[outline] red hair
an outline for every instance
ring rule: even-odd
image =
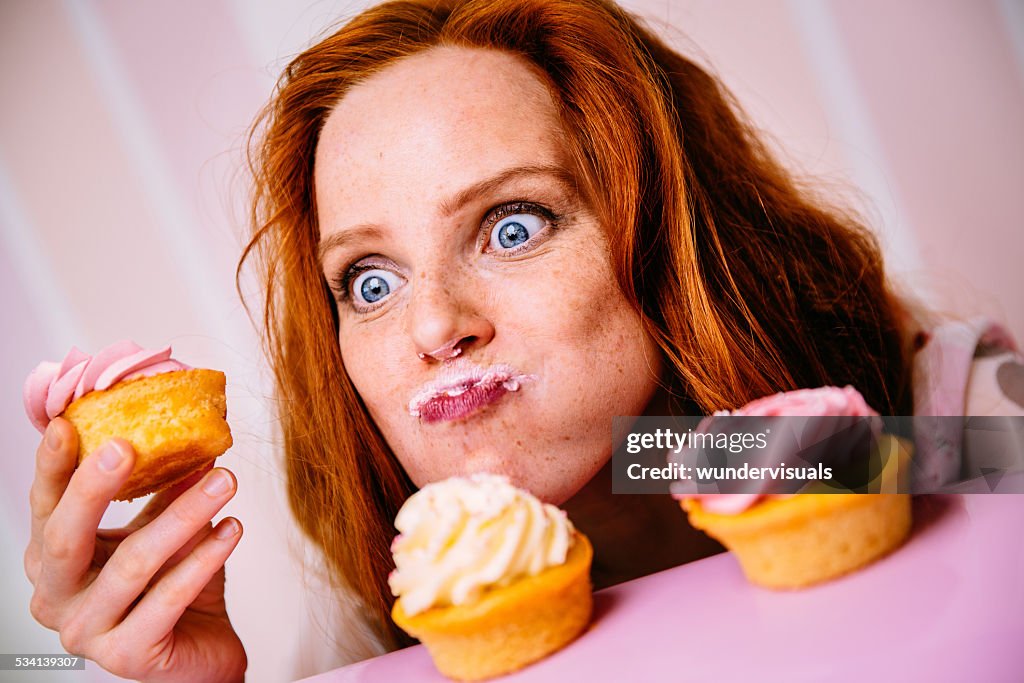
[[[496,49],[522,56],[551,88],[586,198],[611,236],[611,255],[618,283],[663,352],[680,409],[709,411],[737,406],[772,392],[830,384],[852,384],[883,414],[910,414],[909,363],[900,305],[886,284],[879,248],[869,232],[848,216],[819,204],[799,188],[744,122],[723,86],[697,64],[676,53],[620,8],[603,0],[472,0],[439,2],[389,2],[366,11],[291,61],[253,130],[250,158],[255,180],[252,236],[238,267],[255,255],[266,287],[263,309],[265,343],[275,373],[291,506],[302,528],[322,549],[335,576],[361,598],[381,636],[405,643],[388,618],[391,521],[413,487],[369,416],[343,367],[337,337],[336,311],[317,258],[318,230],[313,183],[314,153],[325,119],[351,86],[400,59],[438,45]]]

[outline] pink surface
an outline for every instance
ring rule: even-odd
[[[855,574],[812,589],[796,592],[772,592],[747,584],[731,554],[719,555],[604,590],[595,594],[595,620],[589,631],[562,651],[500,681],[619,681],[630,680],[725,681],[771,680],[780,676],[788,681],[1014,681],[1024,680],[1024,570],[1024,495],[925,496],[915,501],[915,527],[911,539],[898,552]],[[424,647],[416,646],[304,680],[319,683],[386,681],[446,681],[434,668]]]

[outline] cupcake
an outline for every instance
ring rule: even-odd
[[[61,415],[75,427],[79,438],[78,463],[111,438],[118,437],[130,442],[137,454],[131,476],[115,496],[115,500],[130,500],[173,485],[211,462],[231,446],[232,438],[226,419],[225,376],[220,371],[192,368],[172,358],[170,346],[157,350],[147,350],[126,340],[112,344],[91,357],[74,347],[60,363],[42,362],[32,371],[25,383],[23,393],[25,409],[33,425],[42,433],[53,418]]]
[[[564,647],[584,630],[591,616],[592,596],[589,573],[593,551],[587,538],[574,529],[563,510],[541,502],[527,492],[513,487],[505,477],[480,473],[467,478],[454,478],[428,485],[408,499],[394,522],[400,533],[391,545],[396,567],[388,581],[396,600],[391,614],[397,626],[423,642],[441,673],[458,680],[480,680],[515,671]]]
[[[735,555],[749,581],[768,588],[793,589],[820,583],[859,569],[898,548],[908,536],[911,525],[910,494],[900,493],[897,483],[901,468],[905,471],[912,450],[905,440],[877,433],[872,456],[884,464],[870,488],[884,493],[812,493],[786,494],[772,493],[767,484],[760,493],[734,494],[676,494],[692,525],[721,542]],[[878,418],[856,390],[849,386],[799,390],[759,399],[732,413],[717,413],[715,417],[723,415],[763,417],[800,416],[844,416],[852,418]]]

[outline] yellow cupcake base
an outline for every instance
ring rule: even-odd
[[[225,375],[220,371],[205,369],[189,369],[170,372],[119,382],[107,390],[93,391],[72,402],[62,414],[76,428],[79,438],[79,463],[111,438],[118,437],[132,444],[137,456],[131,476],[115,496],[115,500],[129,500],[172,485],[213,460],[232,445],[232,437],[226,420]]]
[[[907,440],[883,433],[872,456],[878,458],[880,470],[870,490],[881,491],[875,494],[833,493],[827,494],[809,493],[764,501],[739,514],[716,514],[703,509],[699,499],[683,499],[680,504],[688,513],[690,523],[722,543],[735,555],[748,579],[755,584],[776,589],[796,589],[830,580],[865,566],[899,547],[908,536],[911,528],[911,503],[909,494],[897,493],[906,483],[913,446]]]
[[[439,671],[450,678],[467,681],[476,681],[512,672],[542,658],[563,647],[577,637],[589,622],[592,610],[592,594],[589,573],[593,551],[587,537],[577,532],[564,564],[549,568],[537,575],[520,579],[510,585],[488,591],[470,605],[436,607],[412,616],[405,614],[400,598],[391,612],[395,623],[409,634],[420,639],[429,651]]]
[[[758,585],[779,589],[801,588],[832,579],[869,564],[900,546],[908,535],[911,527],[910,494],[803,494],[787,499],[769,500],[735,516],[706,512],[696,499],[682,500],[682,506],[689,514],[690,523],[721,542],[734,553],[748,579]]]

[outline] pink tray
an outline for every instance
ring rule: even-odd
[[[731,554],[718,555],[600,591],[595,596],[595,619],[590,629],[562,651],[500,681],[749,681],[753,680],[824,681],[1024,681],[1024,494],[931,496],[915,499],[915,529],[907,544],[896,553],[850,576],[804,591],[779,593],[748,585]],[[420,645],[305,679],[317,683],[364,681],[446,681],[434,668],[426,650]]]

